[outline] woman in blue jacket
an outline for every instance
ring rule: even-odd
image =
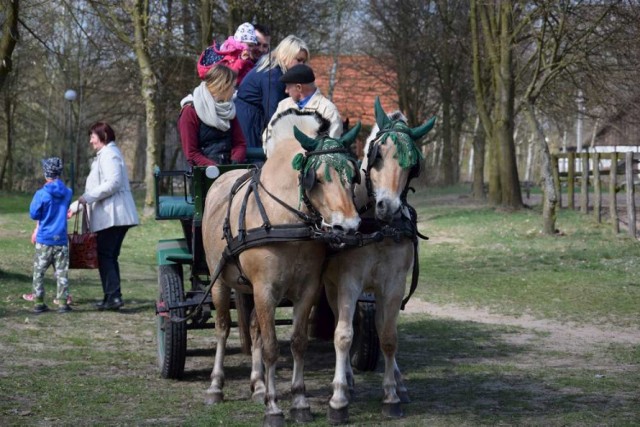
[[[305,42],[296,36],[289,35],[269,54],[262,57],[255,68],[250,71],[242,81],[239,87],[235,101],[237,117],[246,140],[247,148],[256,147],[262,147],[262,133],[277,108],[278,103],[286,97],[285,86],[279,79],[289,68],[302,63],[306,63],[309,59],[309,50]]]

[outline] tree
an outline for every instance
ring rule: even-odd
[[[513,52],[526,20],[520,20],[521,2],[498,0],[494,2],[481,2],[471,0],[470,18],[473,58],[472,63],[477,111],[489,144],[489,202],[508,208],[522,208],[522,202],[517,167],[513,134],[515,113],[514,107],[515,91],[515,72]],[[485,87],[486,83],[482,78],[482,70],[485,65],[491,72],[490,87]],[[493,97],[482,98],[489,90],[493,92]],[[481,55],[481,43],[485,55]]]
[[[435,80],[441,103],[442,119],[440,125],[442,136],[442,161],[440,166],[444,185],[451,185],[457,183],[459,179],[459,167],[460,135],[462,126],[465,119],[465,111],[467,107],[466,96],[470,91],[470,82],[468,78],[469,50],[467,46],[469,21],[468,14],[468,0],[438,0],[433,3],[433,17],[427,25],[430,40],[428,54],[430,61],[430,68],[435,71]]]
[[[19,37],[18,27],[19,5],[19,0],[2,0],[3,8],[6,12],[2,24],[2,35],[0,38],[0,89],[2,89],[6,78],[12,67],[12,54]]]

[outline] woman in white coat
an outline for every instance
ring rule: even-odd
[[[101,310],[119,310],[124,304],[122,297],[120,283],[120,273],[118,259],[124,238],[129,228],[138,224],[139,220],[135,204],[131,193],[127,169],[122,155],[115,142],[115,134],[112,128],[105,122],[97,122],[89,129],[90,142],[97,154],[91,166],[91,170],[86,182],[85,192],[78,200],[80,205],[87,204],[90,209],[90,230],[97,233],[97,242],[99,269],[104,295],[103,301],[96,304],[97,308]],[[71,215],[77,211],[77,203],[71,210]]]

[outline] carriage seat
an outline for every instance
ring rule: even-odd
[[[193,218],[195,210],[192,196],[186,196],[182,195],[178,196],[167,196],[158,196],[158,203],[156,209],[156,219],[189,219]]]

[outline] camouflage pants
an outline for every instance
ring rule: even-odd
[[[69,294],[68,277],[69,255],[68,246],[52,246],[36,243],[35,248],[33,275],[33,291],[37,301],[42,302],[45,294],[44,283],[44,278],[46,271],[51,264],[55,269],[54,273],[57,283],[57,292],[56,297],[58,300],[65,301]]]

